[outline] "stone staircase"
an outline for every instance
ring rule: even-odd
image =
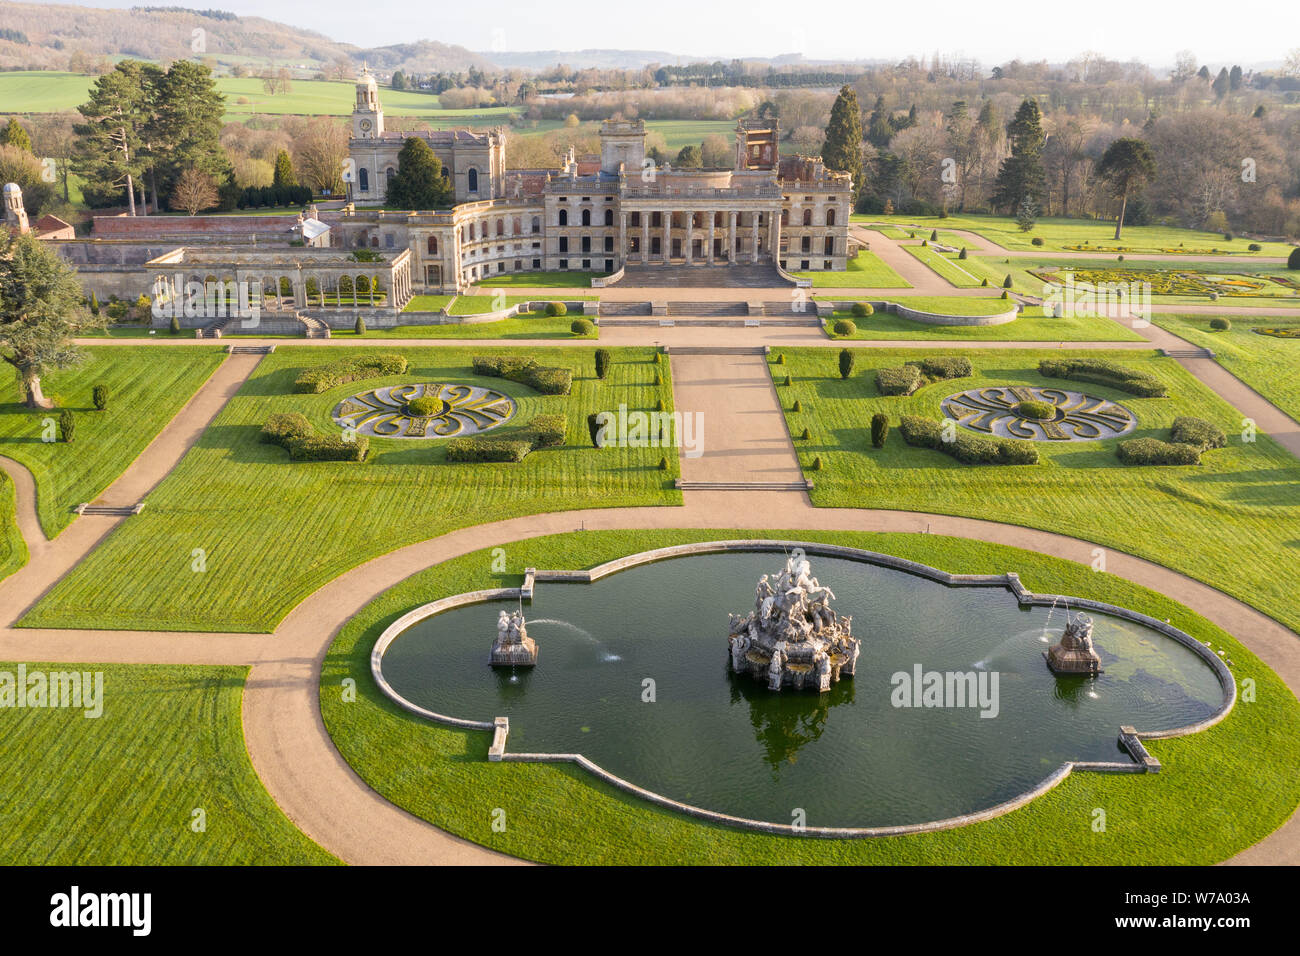
[[[301,312],[295,312],[295,317],[303,325],[306,338],[311,339],[331,339],[331,331],[329,326],[321,320]]]
[[[600,301],[598,308],[599,317],[652,316],[652,307],[650,302],[636,302]]]
[[[87,503],[81,503],[72,510],[80,516],[101,516],[122,517],[138,514],[143,510],[144,504],[140,503],[125,506],[99,505]]]
[[[805,480],[785,481],[697,481],[677,479],[674,484],[677,489],[685,491],[804,491],[813,489],[813,482]]]
[[[263,355],[273,353],[276,347],[274,344],[266,345],[236,345],[232,344],[227,346],[226,352],[230,354],[259,354]]]
[[[1163,356],[1179,359],[1206,358],[1213,359],[1216,355],[1213,351],[1207,348],[1167,349],[1162,348],[1160,351]]]
[[[745,316],[749,314],[746,302],[690,301],[669,301],[667,305],[667,315],[674,316],[708,317],[725,316]]]
[[[766,355],[769,350],[767,346],[664,346],[664,352],[671,355]]]

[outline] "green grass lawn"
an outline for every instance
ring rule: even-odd
[[[1257,319],[1239,316],[1231,316],[1232,328],[1226,332],[1209,330],[1210,315],[1190,316],[1159,316],[1152,321],[1196,345],[1211,349],[1219,363],[1293,418],[1300,422],[1300,338],[1284,338],[1255,333],[1252,328],[1285,328],[1300,331],[1300,319],[1261,317]]]
[[[524,295],[502,296],[498,299],[496,294],[482,294],[478,295],[458,295],[448,311],[452,315],[472,315],[490,312],[534,301],[552,301],[559,297]],[[571,297],[575,300],[586,301],[597,301],[597,296],[584,295]],[[564,297],[561,301],[569,301],[569,297]]]
[[[27,663],[27,670],[103,672],[103,713],[88,720],[80,709],[0,709],[0,758],[10,770],[0,782],[5,838],[0,850],[2,865],[301,865],[339,862],[300,832],[277,807],[255,773],[244,746],[240,708],[246,668],[222,667]],[[204,811],[199,832],[193,828],[197,809]],[[0,663],[0,668],[14,674],[16,663]]]
[[[1024,309],[1016,320],[1006,324],[990,326],[938,326],[907,319],[878,310],[866,318],[853,317],[851,310],[837,310],[831,320],[825,323],[824,328],[830,338],[841,338],[833,333],[832,326],[835,319],[848,317],[857,327],[856,334],[844,338],[862,340],[966,340],[1067,342],[1090,341],[1141,341],[1141,337],[1134,331],[1109,319],[1100,317],[1054,318],[1044,316],[1042,307],[1032,306]],[[899,299],[904,305],[911,303],[914,299]]]
[[[669,471],[659,471],[661,448],[590,448],[586,414],[627,404],[632,409],[653,410],[658,400],[673,409],[669,363],[653,364],[653,348],[612,350],[615,362],[606,381],[595,379],[591,348],[531,348],[527,354],[542,364],[564,365],[576,370],[572,396],[542,396],[519,384],[472,374],[471,359],[478,354],[513,354],[508,349],[402,348],[412,365],[407,375],[352,382],[319,395],[294,394],[291,385],[301,369],[363,353],[366,349],[285,347],[266,357],[193,448],[149,498],[144,512],[123,523],[24,618],[25,625],[266,632],[309,593],[365,560],[452,529],[525,514],[591,507],[681,503],[681,494],[671,487],[679,472],[677,455],[668,455]],[[523,430],[536,414],[563,413],[568,419],[567,445],[533,452],[522,463],[450,464],[441,440],[372,439],[369,459],[362,463],[289,463],[283,449],[259,442],[259,428],[274,412],[303,411],[322,434],[339,434],[329,415],[339,401],[359,391],[402,382],[479,384],[505,391],[519,403],[515,419],[490,434],[505,437]],[[190,571],[194,548],[206,551],[206,573]]]
[[[572,321],[583,316],[572,315],[551,317],[534,313],[518,317],[489,322],[399,326],[389,329],[366,330],[365,338],[494,339],[529,339],[544,338],[584,340],[599,338],[599,327],[595,326],[589,335],[577,335],[571,331]],[[346,337],[349,333],[334,332],[334,337]]]
[[[1072,353],[1112,360],[1154,374],[1169,386],[1170,399],[1141,399],[1104,386],[1043,378],[1036,369],[1039,359],[1073,354],[1066,350],[1020,350],[968,353],[976,371],[971,377],[928,385],[909,397],[883,397],[876,391],[874,369],[941,352],[860,350],[852,378],[840,380],[835,349],[785,349],[786,364],[772,369],[779,383],[789,374],[794,384],[777,387],[792,436],[810,430],[810,440],[794,441],[802,466],[815,481],[812,502],[825,507],[871,507],[965,515],[1061,532],[1138,555],[1193,576],[1262,610],[1294,630],[1300,630],[1300,533],[1300,462],[1266,436],[1248,444],[1241,441],[1241,416],[1174,361],[1146,351]],[[1138,429],[1129,436],[1168,439],[1171,422],[1179,415],[1199,416],[1220,425],[1229,437],[1228,448],[1209,451],[1197,467],[1125,467],[1115,457],[1116,440],[1037,443],[1044,461],[1035,466],[965,466],[938,451],[909,447],[894,433],[881,451],[870,448],[869,422],[873,412],[885,412],[896,427],[900,413],[938,417],[941,398],[961,390],[992,385],[1037,385],[1074,389],[1120,402],[1139,418]],[[824,469],[811,473],[815,457],[822,458]],[[802,401],[803,412],[790,411],[795,400]]]
[[[74,410],[76,429],[73,443],[42,441],[45,419],[57,419],[58,411],[32,411],[22,404],[16,378],[8,375],[0,386],[0,453],[21,462],[33,472],[37,485],[39,517],[46,535],[53,538],[76,517],[70,510],[82,502],[91,502],[120,475],[220,364],[225,355],[219,346],[177,349],[117,347],[96,349],[91,346],[86,364],[46,376],[42,383],[45,393],[57,406]],[[95,411],[90,395],[95,384],[107,384],[111,396],[107,410]]]
[[[457,296],[451,295],[427,295],[419,294],[412,297],[402,311],[407,312],[439,312],[447,308]]]
[[[1041,218],[1030,232],[1021,232],[1014,217],[971,215],[928,216],[855,214],[851,220],[858,224],[877,223],[893,225],[907,232],[915,231],[919,237],[927,237],[932,229],[965,230],[973,231],[1009,250],[1081,251],[1069,247],[1089,244],[1096,252],[1123,252],[1155,254],[1217,250],[1221,253],[1270,257],[1287,256],[1292,247],[1289,243],[1261,242],[1262,250],[1254,254],[1247,249],[1252,240],[1241,237],[1228,241],[1219,233],[1162,226],[1127,226],[1119,243],[1114,240],[1114,221],[1056,218]],[[1043,246],[1033,246],[1035,237],[1043,239]]]
[[[971,288],[980,286],[983,275],[977,275],[968,269],[967,264],[968,260],[960,260],[957,253],[942,253],[930,246],[904,245],[904,249],[951,284],[959,288]]]
[[[497,274],[480,280],[474,287],[481,291],[489,291],[496,288],[591,288],[591,279],[604,276],[608,273],[587,271],[527,271]]]
[[[26,544],[16,522],[15,498],[13,482],[6,473],[0,470],[0,581],[24,566],[29,556]]]
[[[986,296],[902,296],[892,297],[881,300],[874,297],[852,296],[842,297],[831,295],[820,295],[821,300],[846,301],[885,301],[899,303],[921,311],[958,315],[996,315],[1015,307],[1016,303],[1010,300],[1003,300],[997,293]]]
[[[587,864],[782,863],[898,864],[1209,864],[1260,840],[1284,822],[1300,800],[1300,780],[1293,771],[1300,756],[1300,706],[1283,682],[1232,637],[1172,600],[1113,576],[1093,572],[1087,565],[972,540],[929,535],[795,531],[658,531],[586,532],[522,541],[508,547],[508,573],[492,574],[488,552],[473,553],[414,575],[372,603],[342,628],[323,665],[320,700],[324,722],[344,758],[380,795],[415,814],[467,839],[512,854],[549,863]],[[429,722],[403,711],[381,694],[371,680],[369,654],[375,638],[401,613],[436,598],[477,588],[519,585],[524,566],[584,568],[625,554],[684,541],[762,536],[825,541],[895,554],[952,572],[996,574],[1015,569],[1030,589],[1099,599],[1173,621],[1177,626],[1227,652],[1239,678],[1253,677],[1258,689],[1256,703],[1239,703],[1223,722],[1202,733],[1147,744],[1164,766],[1159,775],[1078,773],[1025,807],[991,821],[932,834],[852,840],[779,837],[710,825],[655,807],[602,783],[571,764],[488,763],[489,732],[463,731]],[[1090,830],[1094,807],[1106,808],[1108,828],[1101,835]],[[345,677],[356,680],[358,700],[344,703],[339,689]],[[506,832],[492,832],[492,809],[506,810]]]
[[[911,288],[909,284],[874,253],[863,250],[854,258],[848,259],[846,271],[822,271],[790,272],[800,279],[811,279],[815,288]],[[793,262],[795,253],[791,253],[789,261]]]

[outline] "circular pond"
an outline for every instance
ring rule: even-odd
[[[515,401],[499,391],[478,386],[451,384],[406,384],[372,389],[346,398],[333,410],[333,421],[362,435],[397,438],[437,438],[476,434],[496,427],[511,419],[515,412]]]
[[[847,558],[813,557],[813,572],[836,593],[835,610],[852,616],[852,632],[863,644],[856,676],[839,681],[828,693],[775,691],[728,668],[728,613],[753,606],[755,581],[782,565],[780,553],[722,552],[643,564],[591,583],[541,583],[526,610],[528,634],[540,648],[536,669],[493,669],[486,664],[501,610],[517,608],[515,600],[460,606],[412,625],[389,645],[381,663],[384,677],[404,699],[442,715],[480,721],[509,717],[509,752],[581,754],[611,773],[655,793],[706,810],[784,825],[805,817],[809,826],[860,827],[896,826],[940,820],[993,807],[1034,788],[1068,761],[1128,761],[1116,742],[1122,723],[1146,731],[1172,730],[1210,718],[1225,704],[1217,672],[1193,650],[1151,628],[1093,611],[1094,641],[1105,671],[1097,677],[1056,677],[1047,669],[1042,652],[1061,637],[1066,609],[1022,606],[1006,587],[950,587],[911,573]],[[960,706],[951,695],[935,706],[911,680],[931,673],[964,675],[984,691]]]
[[[948,396],[940,403],[944,414],[969,430],[1000,437],[1034,440],[1083,441],[1120,437],[1136,428],[1137,418],[1122,405],[1079,392],[1051,387],[1027,386],[995,386],[972,389]]]

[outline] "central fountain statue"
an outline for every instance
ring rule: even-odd
[[[522,612],[518,610],[511,612],[501,610],[498,620],[498,631],[491,650],[490,661],[491,666],[534,666],[537,661],[538,649],[534,640],[527,635],[526,625]]]
[[[851,636],[851,616],[840,616],[829,606],[835,595],[811,576],[809,561],[798,551],[787,558],[785,568],[772,579],[764,574],[756,587],[755,610],[746,615],[731,614],[729,632],[730,661],[733,672],[766,680],[770,690],[814,688],[824,693],[843,676],[853,676],[860,651],[860,640]]]
[[[1093,643],[1093,620],[1085,614],[1075,614],[1072,618],[1067,616],[1067,623],[1060,642],[1043,652],[1049,668],[1056,674],[1075,674],[1096,675],[1102,673],[1101,659]]]

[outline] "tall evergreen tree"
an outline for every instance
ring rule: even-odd
[[[277,187],[292,187],[298,185],[291,158],[287,150],[280,150],[277,154],[275,161],[272,186]]]
[[[144,168],[140,154],[147,115],[147,98],[141,62],[124,59],[113,70],[99,77],[91,88],[89,101],[78,108],[85,121],[74,128],[78,138],[78,155],[73,167],[95,187],[105,192],[125,187],[130,216],[136,215],[135,185]]]
[[[231,165],[220,142],[220,135],[225,103],[207,66],[178,59],[157,80],[154,117],[147,130],[156,155],[160,187],[168,197],[183,171],[192,169],[219,182],[224,181],[231,171]]]
[[[1230,83],[1230,77],[1226,68],[1221,68],[1211,85],[1211,87],[1217,99],[1223,99],[1229,91]]]
[[[10,118],[8,123],[0,134],[0,145],[6,145],[15,147],[29,153],[33,152],[32,142],[28,133],[18,122],[15,118]]]
[[[409,137],[398,155],[398,169],[389,182],[386,198],[387,205],[414,210],[421,210],[443,208],[451,205],[453,194],[450,182],[442,177],[442,163],[423,139],[416,137]]]
[[[1111,143],[1107,148],[1097,166],[1096,172],[1109,186],[1114,195],[1120,200],[1120,211],[1116,222],[1115,239],[1120,239],[1130,193],[1135,192],[1155,176],[1156,162],[1147,142],[1133,138],[1120,138]]]
[[[863,179],[862,147],[863,137],[861,114],[855,89],[851,86],[843,85],[833,105],[821,154],[826,167],[832,170],[849,173],[852,179],[852,195],[855,208],[862,189]]]
[[[1046,140],[1042,127],[1042,116],[1036,100],[1030,98],[1023,101],[1006,130],[1011,146],[1011,154],[1002,162],[997,175],[991,201],[995,207],[1004,208],[1010,213],[1018,211],[1026,199],[1037,206],[1045,195],[1045,173],[1042,160],[1042,151]]]

